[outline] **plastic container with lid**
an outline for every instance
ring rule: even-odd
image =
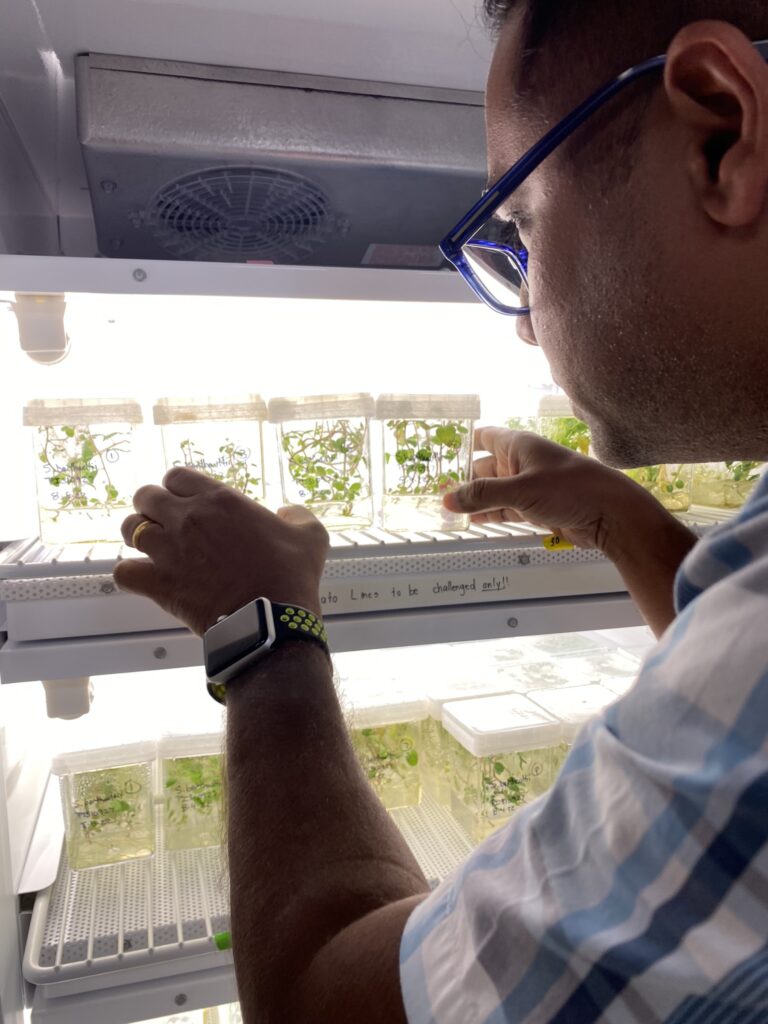
[[[470,698],[503,694],[509,692],[510,686],[500,673],[492,672],[484,675],[480,664],[476,675],[444,679],[427,689],[427,716],[421,723],[421,771],[422,787],[425,793],[442,805],[449,806],[451,802],[453,767],[453,741],[443,725],[443,709],[446,704]]]
[[[163,807],[164,844],[168,851],[220,845],[222,841],[224,817],[223,761],[222,752],[224,742],[222,732],[196,735],[165,735],[158,743],[160,790]]]
[[[420,695],[412,694],[389,684],[389,680],[378,680],[372,684],[368,681],[351,682],[344,692],[349,709],[350,733],[353,747],[363,771],[387,810],[420,805],[422,797],[421,774],[421,722],[427,717],[427,701]]]
[[[581,657],[558,659],[558,664],[562,671],[576,679],[580,676],[585,683],[598,683],[616,694],[623,695],[633,687],[639,673],[642,661],[639,656],[617,649],[611,649],[589,653]]]
[[[353,529],[373,525],[373,508],[370,451],[370,420],[374,411],[374,400],[370,394],[358,394],[273,398],[269,403],[269,420],[277,425],[283,498],[285,503],[306,505],[330,529]]]
[[[627,475],[655,497],[668,511],[683,512],[690,508],[692,497],[693,466],[681,464],[665,464],[667,465],[649,466],[626,470]]]
[[[384,470],[382,507],[382,526],[390,530],[460,530],[467,528],[469,517],[451,512],[443,507],[442,496],[470,479],[474,425],[480,415],[480,398],[476,395],[402,395],[384,394],[376,402],[376,418],[381,423]]]
[[[134,442],[135,429],[143,420],[138,402],[123,399],[87,400],[32,400],[24,409],[23,424],[33,429],[39,517],[41,539],[48,544],[64,544],[81,542],[120,541],[120,524],[132,509],[132,497],[140,482]]]
[[[153,764],[155,756],[155,742],[148,741],[94,749],[60,753],[52,760],[52,772],[59,777],[65,823],[67,856],[70,868],[76,870],[100,866],[152,855],[155,850],[155,833],[153,807]]]
[[[541,795],[552,785],[564,756],[561,738],[562,729],[560,721],[520,693],[463,700],[445,704],[443,708],[443,725],[451,737],[452,775],[451,807],[454,815],[475,842],[481,842],[494,830],[507,822],[518,808]]]
[[[739,508],[744,504],[759,481],[764,470],[764,463],[750,461],[728,462],[693,466],[692,493],[691,497],[694,504],[717,508]]]
[[[543,437],[584,455],[589,455],[591,446],[591,435],[589,426],[575,416],[569,399],[563,394],[546,395],[541,399],[538,410],[537,432]]]
[[[601,684],[589,683],[588,684],[550,689],[542,689],[529,692],[528,698],[550,714],[557,717],[562,722],[562,737],[565,742],[571,743],[582,725],[617,700],[617,694]]]
[[[263,423],[267,417],[267,405],[259,395],[247,395],[237,398],[163,398],[158,400],[153,409],[154,422],[161,430],[166,467],[187,466],[229,485],[252,499],[263,499],[265,492],[263,445]]]

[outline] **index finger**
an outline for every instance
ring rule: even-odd
[[[476,428],[474,434],[474,450],[494,453],[496,444],[502,435],[513,432],[506,428],[488,426]]]

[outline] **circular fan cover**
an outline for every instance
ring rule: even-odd
[[[336,219],[328,197],[312,182],[296,174],[255,166],[230,166],[204,170],[183,176],[165,185],[156,194],[147,208],[146,223],[161,246],[174,256],[190,259],[222,261],[264,260],[282,264],[306,261],[335,231]]]

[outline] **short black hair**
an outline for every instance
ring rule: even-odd
[[[518,7],[524,7],[522,48],[523,60],[518,72],[517,90],[528,99],[542,95],[542,83],[559,82],[561,92],[569,94],[561,113],[584,96],[586,89],[599,87],[611,77],[648,58],[666,52],[676,34],[687,24],[701,20],[718,20],[730,23],[754,40],[768,37],[768,2],[764,0],[647,0],[646,4],[635,0],[482,0],[483,16],[494,36],[502,29],[510,13]]]

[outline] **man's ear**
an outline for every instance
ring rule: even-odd
[[[727,228],[745,228],[754,224],[764,209],[768,195],[768,65],[744,34],[726,22],[702,21],[685,26],[670,45],[665,73],[665,89],[674,115],[688,134],[688,172],[702,209],[716,223]]]

